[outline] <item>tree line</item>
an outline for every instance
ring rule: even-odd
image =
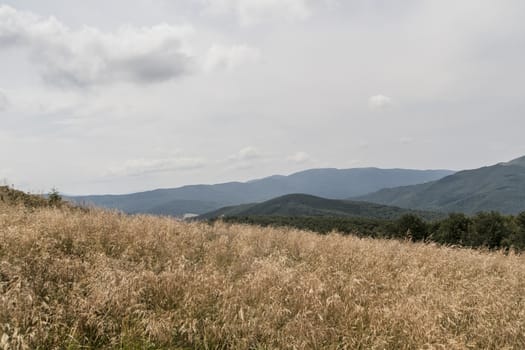
[[[451,213],[445,219],[430,221],[426,221],[414,214],[406,214],[395,220],[385,220],[362,218],[328,217],[319,216],[301,217],[271,216],[260,216],[224,217],[220,219],[226,222],[251,224],[263,226],[284,226],[326,234],[335,231],[344,234],[351,234],[363,237],[406,239],[413,241],[426,241],[449,245],[457,245],[467,247],[485,247],[491,249],[512,249],[521,251],[525,249],[525,212],[518,215],[505,215],[494,212],[481,212],[471,216],[460,213]]]

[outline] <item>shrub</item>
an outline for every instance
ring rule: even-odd
[[[60,206],[62,203],[62,198],[59,192],[56,188],[53,188],[48,195],[48,201],[50,205],[55,206]]]

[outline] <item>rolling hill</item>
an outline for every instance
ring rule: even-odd
[[[0,320],[2,324],[1,349],[360,349],[525,349],[525,321],[522,307],[525,290],[525,259],[524,255],[446,247],[430,244],[333,234],[322,235],[284,227],[261,227],[217,222],[213,224],[181,221],[163,217],[142,216],[132,217],[101,210],[73,210],[67,207],[34,209],[0,202]]]
[[[146,213],[166,215],[182,215],[188,213],[202,214],[226,206],[238,205],[244,203],[261,202],[280,196],[293,193],[304,193],[327,198],[342,199],[363,195],[385,188],[417,184],[439,179],[452,173],[448,170],[417,170],[395,169],[357,168],[355,169],[313,169],[300,172],[287,176],[277,175],[247,182],[234,182],[212,185],[195,185],[169,189],[162,189],[132,194],[116,195],[77,196],[67,197],[72,201],[104,207],[118,209],[128,213]]]
[[[424,210],[452,212],[460,212],[471,214],[481,211],[497,211],[507,214],[516,214],[525,210],[525,156],[512,161],[472,170],[461,171],[433,182],[416,185],[385,189],[367,195],[356,197],[357,200],[368,201],[381,204]]]
[[[439,213],[412,210],[378,204],[359,201],[327,199],[305,194],[292,194],[283,196],[261,203],[249,204],[245,204],[237,206],[226,207],[200,216],[199,219],[211,219],[223,216],[229,217],[234,216],[287,216],[291,217],[306,216],[349,217],[371,218],[378,219],[395,219],[407,213],[413,213],[427,219],[434,219],[443,216]]]

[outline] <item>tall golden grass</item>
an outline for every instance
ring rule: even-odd
[[[0,204],[0,348],[9,349],[384,349],[525,349],[525,259],[519,256],[404,242],[363,239],[332,234],[325,236],[289,229],[276,229],[224,224],[185,223],[166,218],[124,215],[96,210],[85,212],[64,208],[29,209]]]

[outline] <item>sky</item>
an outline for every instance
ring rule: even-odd
[[[429,169],[468,169],[498,163],[525,155],[525,101],[523,88],[525,81],[525,2],[521,0],[396,0],[103,0],[0,0],[0,181],[25,190],[40,193],[55,188],[67,194],[125,193],[190,184],[241,181],[321,167],[340,168],[367,167]]]

